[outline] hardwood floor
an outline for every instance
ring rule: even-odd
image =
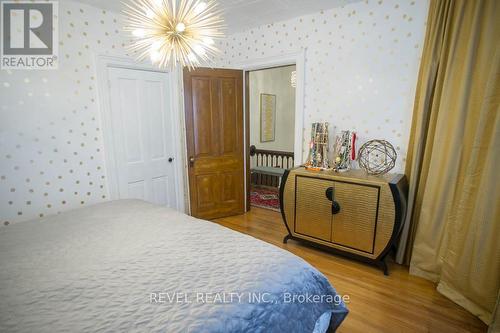
[[[348,306],[350,313],[337,332],[385,332],[487,332],[487,326],[477,318],[436,291],[434,284],[424,279],[409,275],[407,267],[388,262],[390,275],[385,277],[377,268],[310,247],[292,240],[285,244],[281,242],[287,232],[281,219],[280,213],[260,208],[252,207],[251,211],[243,215],[218,219],[214,222],[283,248],[301,257],[319,270],[325,275],[340,294],[351,296]]]

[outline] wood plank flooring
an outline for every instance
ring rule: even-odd
[[[260,208],[252,207],[251,211],[243,215],[218,219],[214,222],[283,248],[301,257],[319,270],[325,275],[340,294],[350,295],[349,314],[337,332],[361,333],[390,332],[487,332],[487,326],[477,318],[436,291],[434,284],[424,279],[409,275],[407,267],[388,262],[390,275],[385,277],[377,268],[332,254],[291,240],[286,245],[281,242],[287,232],[281,219],[280,213]]]

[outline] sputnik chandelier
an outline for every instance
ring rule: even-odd
[[[133,34],[133,42],[128,47],[129,51],[135,54],[140,61],[149,57],[153,63],[160,67],[173,69],[176,64],[187,66],[190,70],[200,65],[201,62],[211,62],[213,57],[218,51],[214,44],[214,39],[222,38],[223,21],[221,13],[215,1],[189,0],[134,0],[125,4],[126,25],[125,30]]]

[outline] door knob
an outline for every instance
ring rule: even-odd
[[[174,159],[173,157],[169,157],[168,160],[168,162],[172,163]]]
[[[189,159],[189,164],[191,167],[194,166],[195,159],[192,155]]]

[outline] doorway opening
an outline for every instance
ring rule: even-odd
[[[282,176],[285,170],[294,166],[296,101],[296,64],[247,71],[245,77],[246,84],[245,95],[246,107],[248,160],[247,167],[248,184],[247,191],[247,205],[278,211],[280,210],[278,194]]]

